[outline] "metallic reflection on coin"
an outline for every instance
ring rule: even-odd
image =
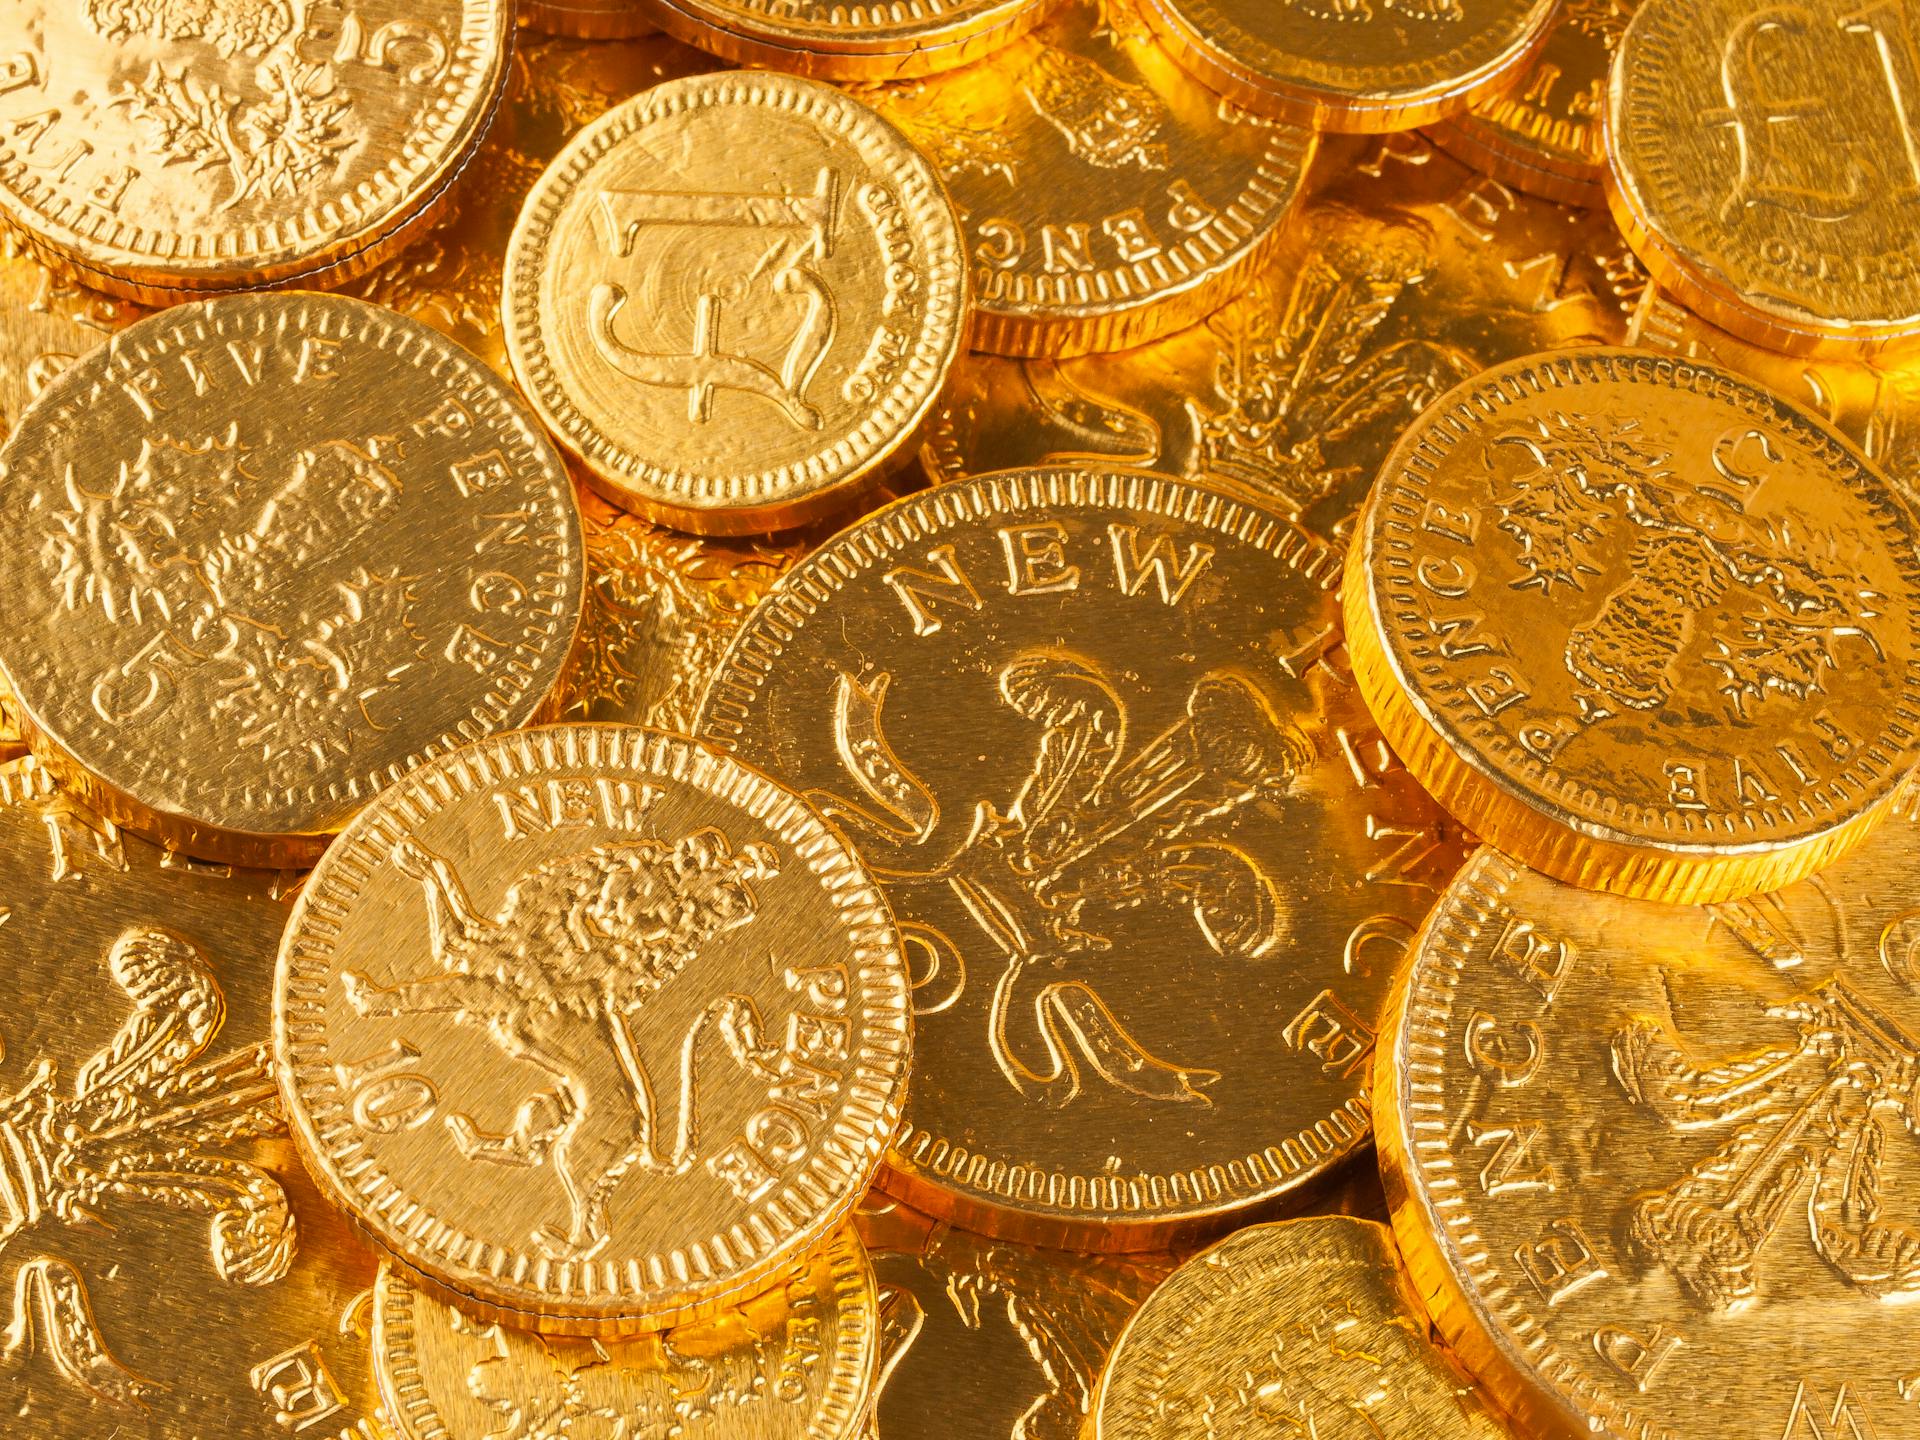
[[[0,235],[0,441],[5,439],[29,404],[68,366],[146,313],[142,307],[89,289],[77,281],[68,267],[51,267],[34,256],[15,235]]]
[[[519,0],[516,13],[520,25],[552,35],[601,41],[627,39],[648,35],[654,31],[655,24],[645,0]]]
[[[1007,45],[1039,24],[1061,0],[917,0],[911,4],[843,4],[830,0],[644,0],[660,27],[733,63],[830,80],[887,80],[929,75],[974,62]]]

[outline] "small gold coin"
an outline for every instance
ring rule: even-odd
[[[401,246],[427,222],[486,127],[505,80],[513,6],[506,0],[368,0],[364,3],[294,3],[288,0],[11,0],[0,12],[0,211],[42,248],[73,263],[98,287],[155,305],[214,290],[345,279]]]
[[[1625,34],[1609,87],[1606,117],[1611,206],[1621,227],[1661,284],[1719,325],[1762,344],[1802,354],[1870,349],[1920,334],[1920,224],[1913,201],[1920,193],[1920,118],[1912,111],[1920,84],[1920,7],[1911,0],[1809,0],[1789,6],[1757,6],[1750,0],[1645,0]]]
[[[1338,1216],[1322,1216],[1244,1229],[1176,1269],[1127,1323],[1101,1376],[1086,1440],[1211,1440],[1227,1436],[1297,1435],[1322,1440],[1402,1437],[1406,1440],[1505,1440],[1505,1435],[1468,1382],[1426,1338],[1426,1318],[1402,1275],[1391,1232],[1378,1223]]]
[[[566,726],[501,735],[454,752],[402,780],[359,816],[320,861],[289,923],[276,984],[276,1056],[297,1139],[323,1187],[380,1244],[474,1313],[565,1334],[657,1329],[704,1316],[821,1243],[867,1185],[897,1120],[909,1049],[908,984],[897,933],[862,866],[808,806],[753,771],[681,738],[622,726]]]
[[[1370,133],[1410,129],[1460,111],[1510,85],[1544,40],[1558,0],[1143,0],[1143,11],[1183,65],[1215,89],[1258,112],[1317,129]]]
[[[1638,0],[1565,0],[1545,42],[1525,71],[1505,90],[1477,101],[1468,110],[1431,126],[1430,138],[1450,153],[1525,192],[1567,204],[1596,208],[1605,204],[1604,178],[1607,166],[1602,127],[1607,85],[1613,57]]]
[[[1914,904],[1920,835],[1910,791],[1886,826],[1828,871],[1776,893],[1709,907],[1670,905],[1574,889],[1484,849],[1450,888],[1423,937],[1378,1054],[1380,1150],[1400,1244],[1437,1325],[1527,1435],[1547,1440],[1777,1440],[1910,1435],[1919,1329],[1920,1245],[1910,1182],[1918,1166],[1914,1076],[1920,1073],[1920,911]]]
[[[646,517],[704,533],[745,533],[798,524],[844,503],[862,483],[873,483],[931,406],[963,337],[967,289],[958,221],[932,167],[892,125],[838,90],[789,76],[733,72],[674,81],[643,93],[585,128],[537,182],[511,239],[505,285],[505,330],[511,364],[537,410],[610,500]]]
[[[1777,887],[1834,860],[1879,821],[1920,750],[1920,674],[1914,635],[1920,587],[1914,520],[1888,481],[1825,423],[1729,372],[1636,352],[1593,350],[1519,360],[1471,380],[1425,410],[1387,460],[1347,559],[1346,630],[1361,688],[1388,739],[1430,791],[1473,830],[1537,867],[1578,884],[1666,899],[1710,901]]]
[[[1302,1188],[1366,1141],[1366,1065],[1380,1002],[1411,931],[1462,854],[1455,835],[1372,729],[1338,648],[1337,560],[1270,511],[1195,484],[1129,472],[1043,469],[978,478],[904,499],[840,535],[782,579],[739,633],[701,711],[700,731],[809,796],[858,846],[893,905],[913,964],[918,1021],[914,1080],[883,1186],[910,1203],[989,1234],[1096,1250],[1162,1249],[1251,1205]]]
[[[7,1440],[90,1440],[111,1435],[176,1440],[289,1433],[371,1440],[384,1435],[365,1329],[375,1265],[336,1211],[322,1202],[290,1147],[270,1068],[268,1002],[273,959],[296,875],[206,866],[114,830],[58,794],[33,760],[0,767],[0,869],[6,877],[0,947],[6,1006],[0,1034],[0,1312],[8,1343],[0,1390]]]
[[[517,17],[521,25],[552,35],[597,40],[627,39],[650,34],[656,27],[645,0],[518,0]]]
[[[763,1290],[705,1319],[638,1338],[601,1341],[541,1334],[475,1319],[411,1282],[402,1266],[382,1264],[376,1291],[373,1348],[381,1390],[403,1440],[477,1440],[480,1436],[536,1440],[647,1440],[651,1437],[685,1437],[689,1440],[856,1440],[872,1402],[880,1338],[875,1281],[864,1247],[850,1228],[845,1228]]]
[[[350,814],[424,757],[489,731],[527,722],[558,676],[577,627],[582,591],[580,524],[564,465],[507,384],[428,327],[354,299],[284,294],[227,298],[161,311],[75,363],[50,384],[0,451],[0,515],[22,554],[0,574],[0,596],[12,618],[0,648],[35,749],[105,814],[204,858],[267,863],[309,863]]]
[[[1146,28],[1132,0],[1075,0],[1043,27],[976,66],[919,84],[877,88],[866,96],[935,160],[963,217],[972,266],[975,314],[970,343],[977,348],[1019,355],[1071,355],[1136,346],[1198,320],[1232,297],[1276,245],[1313,153],[1311,133],[1248,116],[1184,75]]]
[[[732,62],[830,80],[887,80],[923,76],[968,64],[1008,44],[1040,23],[1062,0],[916,0],[913,4],[834,3],[830,0],[644,0],[662,29]]]

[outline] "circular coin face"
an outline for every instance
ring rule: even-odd
[[[656,27],[645,0],[519,0],[516,14],[520,24],[547,34],[587,39],[627,39],[652,33]]]
[[[1513,361],[1457,388],[1421,414],[1386,461],[1348,556],[1345,628],[1362,688],[1388,739],[1432,792],[1475,831],[1535,866],[1576,883],[1670,900],[1712,900],[1780,886],[1834,859],[1879,820],[1920,749],[1914,632],[1920,587],[1914,520],[1887,481],[1831,428],[1756,385],[1719,369],[1628,351],[1591,351]]]
[[[896,1122],[910,1044],[906,968],[883,901],[852,854],[803,802],[742,765],[667,734],[619,726],[566,726],[501,735],[450,754],[391,788],[326,851],[288,925],[276,985],[276,1054],[295,1133],[324,1187],[384,1246],[469,1309],[563,1333],[666,1327],[731,1299],[817,1245],[864,1190]]]
[[[457,174],[487,124],[505,79],[512,6],[507,0],[367,0],[350,4],[255,0],[10,0],[0,18],[0,210],[38,244],[90,272],[93,283],[154,304],[209,290],[247,288],[326,273],[331,280],[365,267],[404,238]]]
[[[822,84],[781,75],[733,72],[661,84],[606,114],[576,137],[536,184],[511,238],[505,285],[505,336],[513,369],[552,431],[583,460],[596,487],[625,508],[696,531],[734,534],[795,524],[840,504],[900,449],[932,403],[963,337],[967,294],[958,223],[933,168],[896,129],[863,105]]]
[[[580,520],[563,464],[511,388],[473,357],[425,326],[355,299],[285,293],[178,306],[142,321],[67,369],[39,396],[0,453],[0,513],[22,552],[0,578],[11,624],[0,648],[36,748],[112,817],[209,858],[249,863],[308,863],[352,812],[426,756],[495,729],[526,723],[557,677],[577,628],[582,593]]]
[[[1423,936],[1378,1055],[1380,1149],[1401,1247],[1437,1325],[1529,1436],[1656,1440],[1899,1435],[1910,1429],[1912,1356],[1919,1337],[1920,1243],[1908,1197],[1919,1166],[1912,1076],[1920,1062],[1920,912],[1913,903],[1920,834],[1910,795],[1863,846],[1817,877],[1763,897],[1709,907],[1670,905],[1574,889],[1485,849],[1462,871]]]
[[[1142,0],[1142,11],[1186,66],[1220,92],[1258,111],[1318,129],[1375,132],[1409,129],[1464,109],[1475,100],[1506,86],[1544,40],[1557,0]]]
[[[908,942],[918,1019],[914,1081],[885,1185],[913,1203],[987,1232],[1090,1249],[1150,1249],[1304,1184],[1366,1139],[1366,1057],[1394,962],[1459,855],[1447,826],[1372,730],[1338,650],[1337,562],[1271,512],[1194,484],[1122,471],[1038,470],[983,477],[905,499],[845,532],[782,579],[738,634],[702,709],[700,731],[805,793],[845,830],[880,880]]]
[[[1913,114],[1920,3],[1892,0],[1862,8],[1852,0],[1814,0],[1780,9],[1731,0],[1646,0],[1626,32],[1607,94],[1606,136],[1611,168],[1609,195],[1616,218],[1649,268],[1686,303],[1743,337],[1795,352],[1864,350],[1920,334],[1920,224],[1911,199],[1920,192],[1920,118]]]
[[[703,1440],[856,1440],[873,1398],[880,1328],[874,1276],[862,1244],[850,1228],[841,1228],[831,1240],[757,1293],[703,1320],[631,1339],[591,1340],[539,1333],[475,1319],[413,1283],[399,1264],[383,1264],[375,1292],[373,1350],[381,1392],[404,1440],[466,1440],[470,1437],[698,1436]]]
[[[644,0],[651,14],[667,32],[739,64],[768,66],[792,73],[837,80],[880,80],[922,76],[964,65],[991,53],[1038,24],[1061,0],[915,0],[912,4],[833,3],[829,0]]]
[[[971,258],[975,309],[972,346],[1022,355],[1069,355],[1135,346],[1204,317],[1229,298],[1276,245],[1314,149],[1311,133],[1248,115],[1187,77],[1147,29],[1131,0],[1076,0],[1047,24],[979,65],[924,83],[875,89],[866,96],[936,162],[962,215]]]
[[[1276,1420],[1304,1436],[1418,1436],[1425,1440],[1502,1440],[1506,1434],[1476,1399],[1471,1386],[1426,1339],[1427,1321],[1401,1275],[1392,1235],[1383,1225],[1340,1215],[1248,1227],[1184,1264],[1159,1287],[1126,1325],[1100,1378],[1087,1433],[1089,1440],[1214,1440],[1214,1436],[1266,1434]]]

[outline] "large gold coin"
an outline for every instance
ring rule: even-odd
[[[1033,465],[1082,462],[1135,465],[1181,476],[1232,481],[1328,545],[1343,549],[1370,484],[1405,425],[1454,384],[1491,364],[1563,345],[1622,343],[1627,316],[1615,287],[1634,267],[1605,214],[1569,212],[1470,171],[1414,134],[1379,138],[1335,137],[1323,142],[1308,195],[1269,263],[1236,299],[1201,324],[1127,352],[1065,360],[963,356],[924,433],[922,464],[938,480]]]
[[[703,707],[700,731],[809,796],[844,829],[878,876],[909,943],[919,1020],[913,1085],[884,1186],[910,1202],[989,1233],[1096,1250],[1159,1249],[1308,1183],[1366,1141],[1366,1069],[1380,1002],[1407,939],[1461,854],[1449,826],[1378,739],[1338,651],[1337,561],[1270,511],[1196,484],[1126,472],[1053,469],[988,476],[907,498],[845,532],[784,577],[742,629]]]
[[[0,12],[0,211],[44,249],[69,260],[101,288],[155,304],[210,291],[308,280],[329,283],[365,269],[402,244],[427,221],[487,125],[504,82],[513,8],[509,0],[355,0],[352,4],[251,0],[11,0]]]
[[[1625,34],[1609,88],[1606,123],[1612,209],[1623,230],[1662,283],[1713,321],[1755,341],[1801,354],[1865,349],[1920,335],[1920,118],[1912,110],[1920,83],[1920,7],[1911,0],[1801,0],[1791,5],[1756,5],[1750,0],[1645,0]]]
[[[1602,1435],[1631,1440],[1881,1440],[1915,1434],[1920,1309],[1920,1231],[1913,1212],[1920,1038],[1920,917],[1913,892],[1920,837],[1910,793],[1887,825],[1830,871],[1776,893],[1707,908],[1670,905],[1580,891],[1483,850],[1450,889],[1423,939],[1378,1056],[1380,1143],[1396,1228],[1411,1271],[1440,1328],[1530,1436],[1553,1440]]]
[[[276,1053],[296,1135],[323,1186],[381,1245],[475,1312],[569,1334],[664,1328],[726,1303],[821,1242],[867,1186],[897,1119],[909,1048],[908,978],[886,906],[845,844],[802,802],[746,767],[665,733],[614,726],[570,726],[506,734],[454,752],[399,782],[353,822],[318,865],[288,925],[276,987]]]
[[[1544,40],[1558,0],[1143,0],[1143,11],[1185,66],[1215,89],[1256,111],[1313,128],[1368,133],[1409,129],[1442,118],[1508,86]]]
[[[1322,1440],[1504,1440],[1505,1434],[1467,1382],[1426,1338],[1425,1317],[1401,1274],[1392,1235],[1381,1224],[1334,1215],[1249,1227],[1187,1262],[1161,1285],[1127,1324],[1101,1377],[1086,1440],[1212,1440],[1228,1436],[1299,1436]]]
[[[831,0],[642,0],[664,30],[736,63],[835,80],[883,80],[923,76],[965,65],[1004,46],[1036,26],[1062,0],[916,0],[912,3],[835,3]]]
[[[383,1435],[365,1328],[375,1265],[338,1215],[319,1198],[289,1145],[270,1067],[268,1001],[273,958],[295,876],[207,867],[132,837],[76,809],[30,759],[0,768],[0,867],[5,877],[0,962],[6,993],[0,1052],[0,1303],[6,1342],[0,1400],[7,1440],[185,1440],[294,1433],[331,1440],[374,1440]]]
[[[421,324],[353,299],[291,294],[230,298],[174,308],[141,322],[66,370],[46,389],[0,452],[0,516],[21,553],[0,575],[0,597],[13,620],[0,644],[34,747],[106,814],[196,854],[239,862],[309,862],[349,815],[428,754],[531,718],[559,672],[577,627],[582,585],[579,519],[563,464],[510,388],[475,359]]]
[[[1723,899],[1785,884],[1835,859],[1879,821],[1920,751],[1920,671],[1914,637],[1920,582],[1914,518],[1888,482],[1828,425],[1729,372],[1629,351],[1590,351],[1516,361],[1468,382],[1427,409],[1388,458],[1347,559],[1346,632],[1361,687],[1386,736],[1429,790],[1475,831],[1539,868],[1575,883],[1674,900]]]
[[[963,337],[967,289],[958,221],[932,167],[891,124],[835,89],[795,77],[737,72],[664,83],[601,117],[573,140],[536,184],[511,239],[505,283],[505,330],[513,370],[551,429],[584,462],[594,485],[623,508],[702,533],[744,533],[800,523],[846,502],[851,491],[874,481],[930,408]]]
[[[1198,320],[1229,299],[1277,243],[1313,152],[1312,134],[1245,114],[1184,75],[1141,21],[1134,0],[1075,0],[1045,26],[979,64],[921,84],[877,89],[866,96],[934,158],[962,215],[971,259],[976,312],[970,342],[977,348],[1019,355],[1074,355],[1138,345]]]
[[[517,17],[522,25],[553,35],[596,40],[627,39],[650,34],[656,27],[645,0],[518,0]]]
[[[373,1344],[380,1386],[403,1440],[668,1440],[855,1440],[873,1399],[880,1330],[873,1272],[858,1237],[845,1227],[765,1289],[703,1320],[639,1338],[603,1341],[545,1335],[475,1319],[412,1283],[399,1265],[382,1265],[376,1292]]]

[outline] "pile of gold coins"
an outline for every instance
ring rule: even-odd
[[[5,0],[0,6],[0,1195],[0,1440],[1920,1440],[1920,856],[1920,519],[1920,0]]]

